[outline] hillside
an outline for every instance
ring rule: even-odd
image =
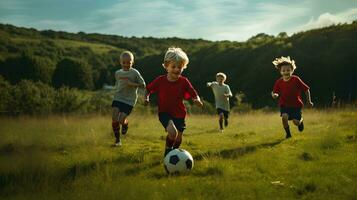
[[[176,38],[148,38],[124,37],[112,35],[58,32],[54,31],[41,31],[0,24],[0,74],[14,85],[22,79],[38,80],[54,86],[53,75],[59,62],[66,58],[80,60],[81,65],[85,65],[84,70],[88,71],[88,76],[82,79],[93,83],[83,85],[82,89],[99,89],[104,84],[114,84],[113,74],[117,69],[117,60],[121,51],[125,49],[133,51],[136,56],[136,66],[148,82],[164,72],[161,63],[165,49],[170,46],[179,46],[189,53],[190,61],[189,68],[183,73],[190,78],[202,97],[212,102],[212,93],[205,86],[205,82],[213,79],[216,72],[223,71],[229,76],[227,81],[234,93],[242,92],[244,96],[243,101],[250,104],[256,108],[267,106],[272,106],[276,104],[269,96],[272,86],[279,75],[270,62],[276,57],[289,55],[295,59],[298,67],[296,72],[311,88],[313,100],[318,106],[325,106],[330,104],[333,92],[341,102],[353,103],[357,97],[357,56],[357,22],[355,22],[295,34],[289,37],[284,33],[274,36],[263,34],[259,34],[244,42],[223,41],[217,42],[202,40],[191,40]],[[57,83],[69,78],[71,72],[65,76],[62,75],[56,79]]]

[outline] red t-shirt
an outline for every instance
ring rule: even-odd
[[[310,88],[297,76],[293,75],[288,81],[285,81],[281,78],[276,81],[273,90],[274,93],[278,93],[280,98],[279,99],[279,106],[300,108],[304,105],[303,104],[301,97],[301,92],[304,91],[304,92],[308,90]]]
[[[195,89],[194,89],[192,85],[186,77],[180,76],[178,80],[172,82],[168,80],[166,74],[158,77],[153,81],[146,87],[148,96],[153,93],[157,93],[158,97],[158,112],[165,112],[176,118],[185,118],[186,114],[186,109],[183,103],[183,99],[189,100],[188,99],[197,97],[197,93]]]

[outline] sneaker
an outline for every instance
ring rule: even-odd
[[[128,123],[122,125],[121,133],[124,135],[127,133],[128,129]]]
[[[223,133],[224,131],[224,129],[220,129],[220,133]]]
[[[302,120],[299,126],[298,124],[298,129],[301,133],[304,129],[304,125]]]
[[[174,149],[170,148],[166,148],[164,153],[164,157],[166,157],[167,154],[172,150]]]
[[[111,146],[115,147],[119,147],[122,146],[121,140],[116,140],[114,144]]]

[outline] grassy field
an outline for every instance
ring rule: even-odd
[[[230,125],[223,134],[219,133],[215,116],[189,116],[182,146],[194,156],[195,162],[194,170],[187,174],[169,176],[165,174],[162,161],[165,133],[156,116],[133,114],[130,118],[130,127],[128,135],[123,138],[123,145],[120,149],[110,147],[113,141],[110,116],[54,116],[47,118],[24,117],[16,118],[0,118],[0,199],[325,199],[357,199],[357,109],[352,110],[330,110],[326,111],[308,110],[304,112],[306,130],[300,134],[295,127],[291,127],[293,138],[285,141],[279,114],[258,112],[231,116]]]

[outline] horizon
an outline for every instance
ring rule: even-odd
[[[352,0],[340,2],[316,0],[312,1],[293,1],[285,2],[278,0],[272,0],[267,2],[240,0],[239,1],[227,0],[222,2],[214,1],[209,2],[201,0],[188,3],[187,0],[171,2],[163,0],[157,0],[149,2],[135,0],[125,1],[112,0],[104,2],[97,2],[90,0],[80,0],[60,2],[48,2],[40,0],[36,0],[29,3],[22,0],[1,0],[0,5],[0,23],[40,30],[46,30],[63,31],[73,33],[84,32],[88,34],[92,33],[130,37],[176,38],[189,39],[200,39],[212,41],[234,41],[243,42],[260,33],[265,33],[269,35],[276,35],[284,31],[290,36],[296,33],[338,24],[351,23],[357,19],[357,2]],[[290,12],[280,12],[285,10]]]

